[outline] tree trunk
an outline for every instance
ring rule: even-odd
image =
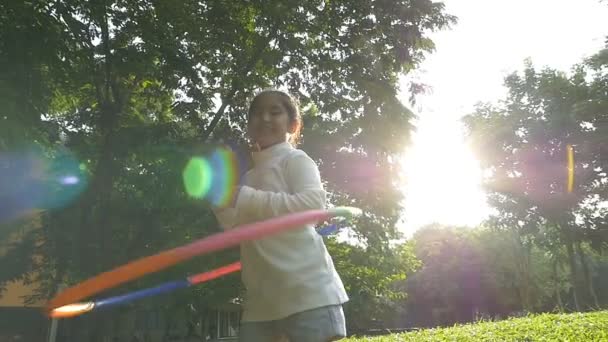
[[[564,311],[564,307],[561,295],[560,285],[558,271],[558,263],[559,261],[557,257],[554,257],[553,260],[552,267],[554,282],[554,289],[558,305],[559,311],[562,312]]]
[[[529,268],[528,259],[526,255],[522,255],[520,260],[521,266],[520,264],[521,280],[521,289],[522,293],[521,295],[522,301],[522,305],[523,309],[527,312],[531,312],[530,295],[530,285]]]
[[[170,339],[171,331],[173,327],[174,320],[173,319],[173,315],[166,315],[166,321],[165,330],[162,339],[163,342],[168,342]]]
[[[573,243],[570,238],[568,232],[564,235],[567,236],[566,245],[568,256],[571,272],[571,281],[573,289],[573,294],[575,307],[576,311],[580,311],[580,306],[579,302],[580,298],[579,286],[578,275],[578,267],[576,263],[573,247]]]
[[[203,342],[207,341],[207,336],[209,332],[209,318],[210,320],[209,310],[204,310],[204,312],[200,315],[201,335],[201,342]]]
[[[517,268],[519,280],[519,284],[517,286],[519,294],[522,309],[528,312],[532,311],[530,300],[530,270],[529,255],[530,251],[521,240],[521,236],[519,232],[515,232],[514,237],[514,241],[516,245],[517,257]]]
[[[600,307],[598,299],[595,291],[592,277],[588,266],[587,259],[579,241],[576,245],[577,252],[579,256],[581,263],[585,282],[591,296],[593,300],[593,305],[592,309],[597,309]]]

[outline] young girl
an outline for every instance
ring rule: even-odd
[[[314,229],[313,225],[308,225],[291,230],[258,240],[241,244],[242,277],[246,290],[239,340],[249,342],[269,342],[285,336],[292,342],[322,342],[338,340],[346,335],[345,321],[342,305],[348,298],[341,280],[326,249],[322,238]],[[274,90],[260,92],[253,100],[248,111],[248,134],[255,147],[252,152],[253,168],[245,174],[231,207],[214,210],[220,224],[226,229],[239,225],[299,211],[324,208],[326,197],[317,166],[307,154],[292,145],[299,135],[301,120],[296,102],[288,93]]]

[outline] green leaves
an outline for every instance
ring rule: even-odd
[[[606,200],[606,171],[608,167],[605,156],[608,146],[605,138],[598,138],[608,134],[608,128],[605,124],[606,92],[608,85],[602,65],[603,57],[601,52],[588,61],[575,67],[568,73],[546,68],[538,71],[528,60],[524,69],[507,77],[505,83],[509,91],[506,100],[496,105],[480,105],[465,121],[481,164],[489,176],[485,180],[490,204],[498,210],[491,223],[495,227],[516,232],[522,241],[532,241],[552,255],[555,262],[564,263],[566,259],[559,258],[561,245],[566,248],[574,293],[575,308],[579,309],[579,299],[585,297],[583,287],[593,294],[593,280],[579,273],[579,267],[573,247],[584,241],[592,241],[596,248],[601,249],[606,243],[597,241],[605,227],[597,224],[599,220],[605,223],[606,211],[595,200]],[[571,146],[574,151],[574,164],[571,171],[568,162],[568,151]],[[569,190],[569,180],[573,176],[574,188]]]
[[[377,244],[365,247],[356,246],[345,243],[341,243],[328,239],[327,244],[337,270],[342,279],[350,299],[345,309],[349,328],[354,331],[367,328],[377,320],[382,321],[394,316],[400,309],[406,296],[405,290],[401,285],[402,281],[418,267],[419,263],[409,245],[403,245],[387,250],[377,250]]]
[[[427,32],[447,28],[455,19],[444,13],[443,4],[429,1],[192,1],[138,1],[112,0],[97,2],[72,0],[36,3],[4,1],[0,8],[0,148],[12,149],[35,140],[45,146],[64,145],[86,165],[91,178],[87,189],[76,202],[48,213],[39,224],[41,245],[23,245],[24,251],[43,256],[40,266],[46,269],[37,279],[45,296],[55,292],[59,282],[71,284],[125,262],[191,241],[219,229],[209,209],[186,196],[180,177],[187,162],[212,141],[245,141],[247,103],[260,88],[283,87],[298,97],[306,109],[303,148],[323,164],[322,171],[337,204],[362,206],[368,214],[355,229],[369,249],[344,252],[365,255],[353,272],[351,284],[362,277],[362,291],[370,294],[377,290],[388,298],[402,290],[389,289],[415,263],[410,253],[392,250],[388,242],[398,236],[395,228],[401,195],[397,188],[399,169],[390,159],[401,153],[409,140],[413,114],[398,97],[400,76],[416,67],[433,48]],[[188,264],[169,272],[139,281],[136,286],[152,285],[156,280],[199,270],[200,265]],[[234,297],[237,279],[206,286],[205,291]],[[351,161],[369,165],[369,174],[338,176],[341,171],[352,169]],[[202,294],[194,290],[181,299],[195,302]],[[12,277],[28,269],[17,264],[8,273]],[[233,251],[228,251],[213,262],[231,261]],[[379,313],[387,304],[371,297]],[[223,285],[232,290],[220,291]]]

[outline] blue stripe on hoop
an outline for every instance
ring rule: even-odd
[[[145,297],[157,295],[173,291],[179,289],[186,288],[190,286],[190,284],[187,279],[175,281],[164,283],[158,286],[133,292],[124,295],[116,296],[100,300],[95,302],[95,309],[107,308],[122,305]]]
[[[319,232],[317,233],[323,236],[327,236],[337,232],[338,228],[337,224],[330,224],[332,225],[325,226],[316,231]]]

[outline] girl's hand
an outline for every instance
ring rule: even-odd
[[[232,194],[231,199],[227,205],[227,207],[235,208],[236,204],[241,187],[240,185],[239,185],[235,187]]]
[[[241,186],[236,185],[231,191],[230,197],[227,201],[223,202],[219,201],[207,201],[213,208],[221,210],[229,208],[234,208],[236,204],[241,187]]]
[[[257,142],[253,142],[250,144],[250,148],[252,152],[260,152],[261,150],[261,149],[258,143]]]

